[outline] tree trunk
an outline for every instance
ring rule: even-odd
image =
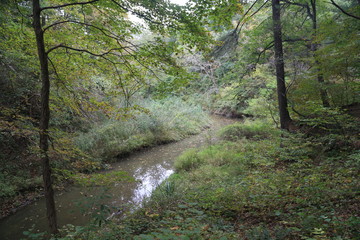
[[[49,103],[50,81],[49,76],[48,61],[47,54],[45,50],[44,36],[41,24],[41,9],[39,0],[33,0],[33,27],[35,32],[38,54],[40,65],[42,86],[41,91],[41,105],[40,126],[39,124],[40,132],[40,146],[43,176],[44,187],[48,221],[51,233],[55,234],[58,233],[55,205],[54,196],[54,192],[52,187],[51,174],[51,170],[49,162],[48,151],[49,146],[48,139],[48,131],[50,115]]]
[[[318,49],[319,45],[316,43],[314,41],[317,35],[317,17],[316,0],[311,0],[311,2],[312,14],[308,17],[310,17],[312,21],[313,35],[313,39],[311,45],[311,50],[313,54],[314,60],[315,58],[315,63],[317,74],[317,80],[320,86],[320,97],[322,101],[322,103],[324,107],[328,107],[330,106],[329,102],[329,98],[326,90],[324,87],[324,79],[323,75],[320,70],[320,63],[316,56],[316,53]]]
[[[288,129],[291,122],[291,119],[288,110],[287,98],[286,93],[285,77],[284,62],[283,56],[282,35],[280,15],[280,5],[279,0],[272,0],[272,7],[273,29],[274,36],[275,58],[276,71],[277,87],[278,100],[280,120],[281,129]]]

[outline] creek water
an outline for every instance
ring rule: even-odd
[[[121,209],[131,206],[139,206],[145,197],[149,197],[151,193],[157,186],[174,172],[173,168],[173,164],[176,158],[184,151],[190,148],[205,146],[213,143],[217,141],[216,132],[223,126],[233,123],[235,120],[215,116],[212,119],[211,127],[198,135],[191,136],[181,141],[158,146],[134,153],[127,157],[120,159],[119,162],[112,164],[112,171],[125,171],[129,175],[134,177],[137,181],[116,183],[109,188],[99,187],[95,187],[91,188],[87,187],[73,186],[63,191],[56,193],[55,199],[56,203],[58,223],[60,227],[66,224],[79,225],[84,225],[90,221],[91,215],[87,214],[96,200],[106,204],[116,211],[116,209]],[[41,199],[21,209],[14,214],[4,219],[0,220],[0,240],[14,240],[24,238],[23,232],[31,228],[33,232],[40,232],[47,231],[47,224],[44,199]]]

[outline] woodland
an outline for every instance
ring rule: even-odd
[[[250,240],[301,239],[309,240],[336,239],[360,239],[360,0],[190,0],[182,5],[165,0],[0,0],[0,217],[5,218],[35,199],[45,198],[49,232],[24,231],[24,239],[246,239]],[[54,193],[76,184],[119,184],[127,179],[123,174],[107,175],[101,172],[122,157],[152,146],[178,141],[201,132],[210,127],[214,114],[238,120],[217,132],[218,142],[199,148],[189,149],[175,160],[175,172],[157,188],[141,207],[128,212],[125,218],[108,217],[112,210],[100,202],[87,226],[58,225]]]

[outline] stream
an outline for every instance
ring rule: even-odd
[[[136,182],[122,183],[115,184],[105,191],[103,187],[88,188],[77,186],[73,186],[61,192],[56,193],[55,199],[56,203],[58,223],[59,227],[69,224],[82,226],[89,222],[91,216],[84,214],[84,209],[88,209],[93,203],[91,199],[103,197],[105,198],[100,200],[115,209],[119,209],[130,206],[139,206],[144,199],[150,196],[152,191],[163,181],[173,173],[173,164],[176,158],[184,151],[190,148],[205,146],[216,142],[216,132],[222,127],[235,122],[235,120],[214,116],[211,127],[198,135],[191,136],[181,141],[158,146],[134,153],[127,157],[123,158],[116,163],[113,162],[111,171],[124,171],[135,178]],[[9,240],[20,239],[24,237],[23,232],[31,228],[33,232],[39,232],[48,231],[44,199],[39,200],[26,206],[10,216],[0,220],[0,240]]]

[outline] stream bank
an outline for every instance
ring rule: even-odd
[[[57,194],[56,199],[56,203],[58,211],[58,219],[60,227],[66,224],[79,225],[85,225],[91,218],[91,214],[89,214],[89,209],[93,208],[100,192],[101,197],[106,195],[106,199],[100,199],[107,203],[111,209],[117,209],[140,204],[144,198],[150,196],[152,190],[156,188],[163,180],[173,173],[173,162],[183,151],[189,148],[194,148],[212,144],[217,140],[215,132],[224,126],[232,123],[236,120],[219,117],[213,117],[213,122],[211,127],[198,135],[192,136],[181,141],[154,147],[133,154],[125,158],[120,162],[112,164],[112,171],[125,171],[135,178],[135,182],[121,184],[117,184],[108,189],[104,189],[97,187],[91,189],[78,186],[73,186],[66,190]],[[25,207],[14,214],[0,221],[0,234],[4,240],[11,239],[21,239],[22,233],[32,227],[34,232],[41,232],[47,230],[47,224],[45,214],[45,203],[43,198]],[[102,193],[106,190],[106,194]]]

